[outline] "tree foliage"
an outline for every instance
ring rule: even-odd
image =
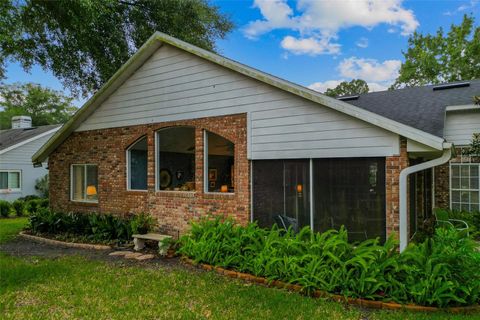
[[[354,79],[349,82],[344,81],[339,84],[335,88],[326,90],[325,95],[335,97],[353,95],[361,94],[369,92],[369,88],[367,83],[363,80],[359,79]]]
[[[404,86],[419,86],[429,84],[434,84],[480,78],[480,27],[475,27],[474,22],[474,17],[465,15],[461,25],[452,25],[449,32],[445,34],[442,28],[437,31],[435,35],[425,35],[415,32],[408,40],[408,50],[403,53],[405,61],[401,66],[398,77],[392,87],[397,88]]]
[[[76,94],[81,92],[85,95],[90,92],[96,90],[112,76],[117,69],[156,31],[161,31],[175,37],[209,50],[215,50],[215,39],[224,38],[233,26],[228,17],[221,13],[217,7],[210,5],[207,0],[89,0],[59,0],[55,1],[35,0],[18,1],[12,4],[12,0],[0,0],[0,76],[6,59],[17,61],[27,70],[35,63],[49,70]]]
[[[61,92],[56,91],[30,83],[24,84],[0,85],[0,95],[2,98],[0,101],[0,106],[3,110],[0,113],[0,129],[7,129],[11,128],[11,119],[13,116],[24,115],[32,117],[32,126],[39,126],[43,125],[64,123],[70,118],[77,109],[71,104],[72,98],[64,96]]]

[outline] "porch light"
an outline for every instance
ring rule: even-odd
[[[296,187],[297,193],[302,193],[303,191],[303,186],[302,184],[298,184]]]
[[[87,186],[87,188],[86,192],[87,196],[93,196],[97,194],[97,191],[95,186],[93,185],[89,185],[91,186]]]
[[[221,188],[221,192],[224,193],[228,192],[228,185],[222,185]]]

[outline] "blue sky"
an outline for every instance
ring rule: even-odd
[[[344,0],[335,1],[303,0],[296,1],[278,0],[248,0],[243,1],[217,0],[212,3],[220,7],[221,11],[230,15],[237,28],[225,39],[217,42],[217,47],[220,54],[261,70],[322,92],[329,87],[333,87],[341,81],[356,78],[366,79],[373,91],[383,90],[391,84],[396,76],[403,57],[401,51],[407,49],[408,35],[415,31],[422,33],[434,33],[440,26],[447,30],[451,24],[457,24],[462,21],[463,15],[473,13],[477,20],[476,25],[480,24],[480,0],[452,1],[415,1],[385,0],[376,2],[367,0],[348,1]],[[8,63],[6,83],[21,82],[33,82],[69,93],[50,72],[34,67],[28,75],[15,63]],[[80,106],[86,99],[78,98],[75,103]]]

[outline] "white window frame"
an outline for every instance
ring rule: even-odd
[[[22,172],[21,170],[13,169],[3,169],[1,170],[0,171],[2,173],[7,173],[7,189],[0,189],[0,193],[10,193],[21,192],[22,190]],[[19,188],[8,188],[8,174],[10,173],[18,173],[19,175]]]
[[[466,162],[464,163],[450,162],[449,171],[449,189],[450,209],[453,209],[453,204],[452,191],[467,192],[475,192],[475,191],[479,193],[479,207],[480,205],[480,163],[472,163]],[[453,175],[452,166],[458,166],[461,173],[461,168],[459,167],[466,166],[477,166],[479,171],[479,188],[475,189],[468,189],[454,188],[452,187],[452,183]],[[460,202],[460,210],[463,211],[461,207],[463,202],[461,200]],[[471,207],[472,202],[469,202],[469,207]],[[460,179],[460,187],[461,185],[461,177]],[[469,180],[470,178],[470,174],[468,178]],[[467,210],[471,212],[471,209]]]
[[[208,190],[209,188],[209,184],[208,175],[209,171],[208,166],[208,130],[203,130],[204,153],[204,173],[203,171],[204,179],[204,193],[207,194],[215,194],[230,195],[234,195],[235,193],[236,187],[234,184],[234,192],[212,192]],[[236,175],[235,164],[235,151],[234,153],[234,176],[235,174]],[[237,177],[235,176],[234,178],[234,182],[236,185],[237,181]],[[233,142],[225,138],[225,139],[229,141],[233,144]],[[234,147],[235,149],[235,144]]]
[[[130,152],[132,147],[134,147],[137,143],[143,139],[147,139],[147,136],[142,136],[142,137],[138,139],[127,148],[126,153],[126,176],[127,180],[126,183],[126,187],[127,191],[134,191],[147,192],[148,190],[148,149],[147,152],[147,188],[145,189],[132,189],[131,187],[130,174],[131,153]],[[148,140],[147,142],[147,148],[148,146]]]
[[[90,163],[84,164],[80,163],[70,164],[70,201],[74,202],[91,203],[98,203],[98,173],[98,166],[99,165]],[[73,194],[73,189],[74,191],[73,184],[73,167],[75,166],[83,166],[84,168],[84,180],[85,188],[87,188],[87,167],[89,166],[93,166],[97,167],[97,199],[95,200],[81,199],[82,200],[74,199]],[[85,196],[86,194],[86,189],[85,191]]]

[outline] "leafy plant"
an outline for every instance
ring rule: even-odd
[[[36,189],[38,193],[39,192],[42,198],[48,198],[49,194],[49,175],[47,174],[42,177],[37,179],[36,178],[35,187],[35,191]]]
[[[155,225],[155,221],[153,217],[146,213],[142,213],[135,215],[131,218],[130,223],[132,232],[135,234],[145,234],[152,230]]]
[[[23,216],[25,207],[25,202],[17,199],[12,204],[13,210],[14,210],[16,215],[19,217]]]
[[[317,289],[350,297],[443,307],[474,304],[478,302],[480,297],[480,275],[477,271],[480,256],[473,241],[449,229],[437,229],[435,234],[420,244],[412,244],[401,254],[397,251],[398,243],[392,235],[383,245],[378,239],[368,240],[355,244],[348,241],[348,233],[343,227],[339,230],[331,230],[321,233],[312,232],[307,226],[298,233],[283,232],[275,226],[268,230],[260,228],[254,223],[244,226],[238,226],[231,220],[214,219],[208,218],[192,224],[190,233],[181,238],[179,253],[187,256],[198,262],[229,268],[265,277],[271,280],[278,280],[301,285],[307,294]]]
[[[5,217],[5,218],[8,217],[12,208],[12,206],[9,202],[4,200],[0,200],[0,216]]]
[[[34,198],[25,202],[25,211],[29,214],[33,214],[37,213],[39,209],[45,209],[49,207],[49,201],[48,199]]]

